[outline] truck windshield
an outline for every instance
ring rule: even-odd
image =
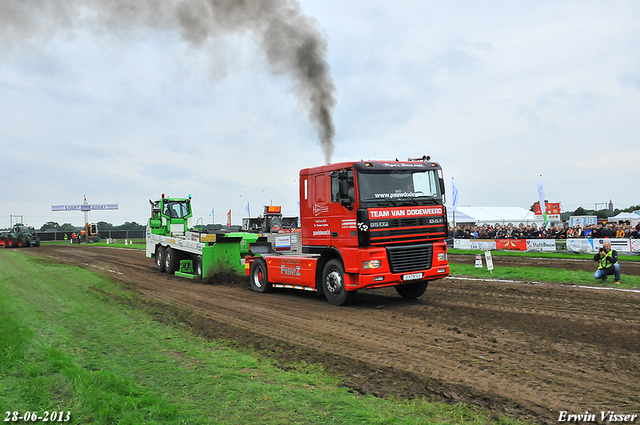
[[[384,172],[357,172],[359,196],[361,203],[404,205],[411,204],[415,205],[442,204],[442,195],[439,188],[439,179],[436,170],[419,171],[395,170]]]
[[[164,215],[171,218],[183,218],[190,214],[189,207],[189,202],[185,201],[165,201],[164,208]]]

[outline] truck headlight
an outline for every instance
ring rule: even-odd
[[[446,261],[447,259],[447,253],[445,252],[441,253],[438,253],[437,256],[437,260],[440,261]]]
[[[371,260],[369,261],[363,261],[363,269],[373,269],[380,268],[382,267],[381,260]]]

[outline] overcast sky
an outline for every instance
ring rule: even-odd
[[[335,89],[333,162],[367,159],[404,159],[428,154],[442,165],[449,193],[452,176],[459,191],[459,205],[528,207],[538,199],[537,182],[542,173],[548,202],[560,202],[566,211],[610,201],[620,208],[640,204],[640,2],[602,1],[471,2],[299,0],[300,7],[327,41],[327,61]],[[81,212],[51,212],[51,204],[81,204],[85,193],[90,204],[119,203],[119,210],[89,213],[90,221],[145,223],[150,212],[149,198],[193,196],[194,216],[210,223],[213,208],[216,223],[224,223],[229,209],[234,223],[240,225],[247,200],[255,217],[265,204],[282,205],[284,215],[297,215],[297,178],[300,169],[325,163],[317,133],[288,73],[270,67],[264,51],[246,31],[223,31],[194,45],[176,31],[133,24],[112,29],[81,18],[59,28],[46,11],[28,22],[34,29],[21,31],[19,15],[12,30],[0,26],[0,228],[9,226],[10,215],[23,215],[25,223],[39,227],[47,221],[83,225]],[[16,0],[5,0],[5,19]]]

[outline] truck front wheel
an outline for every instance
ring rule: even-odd
[[[418,282],[410,283],[394,286],[399,295],[406,299],[415,299],[423,295],[426,290],[428,286],[428,281],[422,281]]]
[[[342,264],[339,260],[334,259],[329,261],[328,261],[323,270],[322,277],[322,289],[325,296],[332,305],[340,306],[348,304],[351,300],[353,294],[345,289],[344,268]]]
[[[165,272],[164,258],[165,248],[161,246],[156,249],[155,257],[157,269],[160,272]]]
[[[270,292],[273,286],[268,281],[267,266],[265,260],[261,258],[256,258],[253,262],[251,266],[250,273],[250,278],[251,286],[252,290],[256,292],[263,293]]]

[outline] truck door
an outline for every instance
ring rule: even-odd
[[[338,172],[331,173],[330,177],[331,181],[331,201],[329,205],[330,215],[330,223],[332,242],[333,245],[338,245],[342,247],[352,246],[357,247],[357,241],[356,210],[355,208],[356,202],[353,170],[349,169]]]

